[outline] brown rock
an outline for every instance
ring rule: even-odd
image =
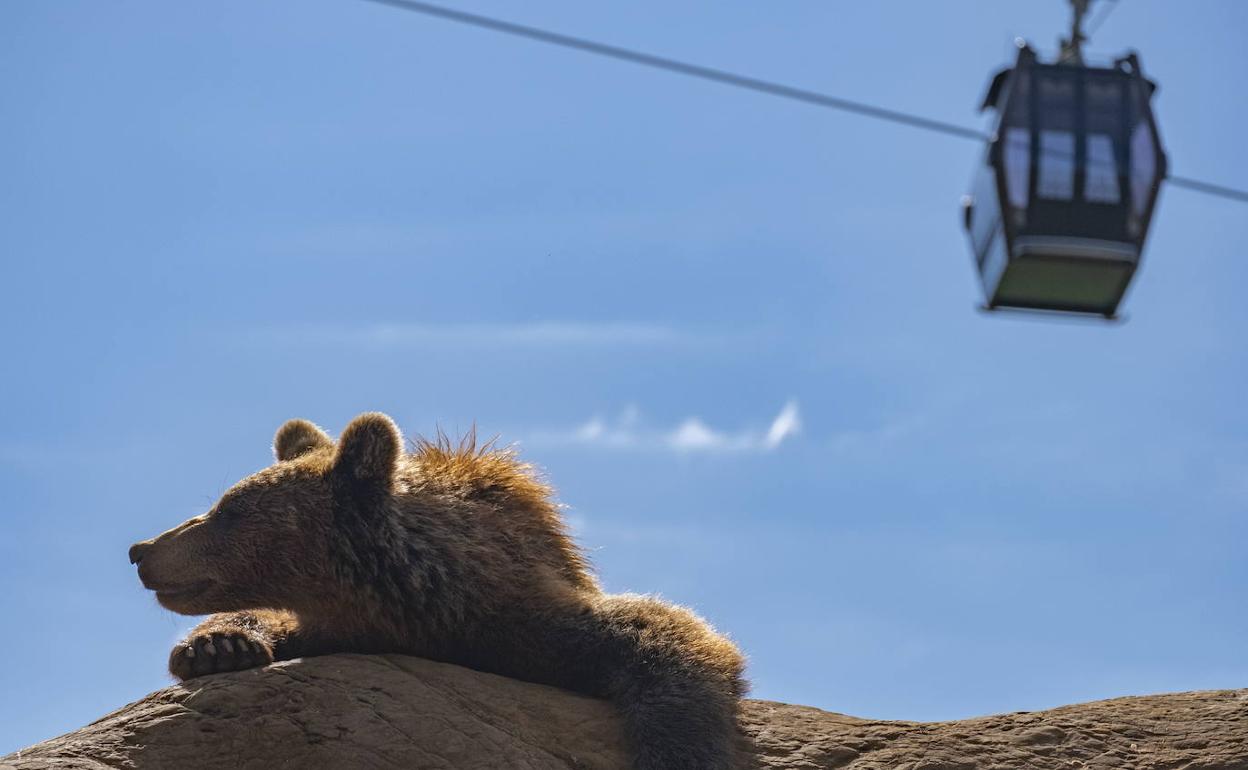
[[[616,714],[609,704],[570,693],[410,657],[338,655],[279,663],[268,668],[207,677],[158,691],[81,729],[0,759],[0,767],[33,770],[48,768],[219,768],[226,770],[281,768],[540,768],[596,770],[627,768],[627,754]],[[940,723],[869,721],[811,708],[747,700],[742,719],[749,759],[743,767],[815,770],[1060,770],[1119,768],[1147,770],[1248,770],[1248,689],[1123,698],[1054,709]]]

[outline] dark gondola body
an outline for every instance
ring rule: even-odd
[[[1030,47],[1022,46],[1015,66],[995,76],[982,106],[996,110],[996,127],[976,177],[972,194],[965,200],[964,219],[989,308],[1014,308],[1096,314],[1113,317],[1137,269],[1161,183],[1166,173],[1166,157],[1149,103],[1156,86],[1144,77],[1134,53],[1100,69],[1076,63],[1041,64]]]

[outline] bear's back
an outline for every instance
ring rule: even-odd
[[[471,435],[456,444],[441,436],[436,441],[418,440],[412,452],[404,456],[400,473],[412,493],[408,504],[417,510],[406,512],[419,517],[446,546],[466,552],[449,554],[450,558],[489,560],[503,581],[511,571],[515,580],[551,573],[575,589],[598,592],[588,561],[568,533],[552,491],[532,466],[519,460],[514,451],[488,445],[478,446]],[[432,504],[440,509],[436,514],[428,509]]]

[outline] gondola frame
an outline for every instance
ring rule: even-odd
[[[1039,63],[1032,48],[1022,44],[1015,66],[995,75],[981,109],[996,109],[995,129],[981,161],[972,193],[964,199],[964,224],[970,238],[988,309],[1011,308],[1114,316],[1137,270],[1168,163],[1150,101],[1157,87],[1143,75],[1136,53],[1116,60],[1111,68]],[[1089,130],[1084,104],[1088,82],[1118,83],[1122,90],[1120,134],[1110,137],[1117,196],[1112,206],[1087,200]],[[1042,111],[1038,102],[1042,81],[1073,84],[1070,144],[1070,200],[1046,200],[1036,192],[1042,173],[1042,141]],[[1025,206],[1014,205],[1009,186],[1018,166],[1011,168],[1005,154],[1011,131],[1017,140],[1017,115],[1011,116],[1020,83],[1025,81],[1027,150]],[[1099,218],[1112,231],[1119,215],[1123,228],[1107,237],[1085,237]],[[1136,169],[1134,157],[1142,148],[1148,152],[1147,164]],[[1047,233],[1033,226],[1041,212],[1048,215]],[[1146,133],[1141,149],[1132,147],[1139,129]],[[1137,170],[1149,176],[1141,185],[1135,176]]]

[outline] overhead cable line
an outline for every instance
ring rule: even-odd
[[[1238,189],[1181,176],[1170,175],[1165,178],[1168,183],[1194,191],[1238,201],[1248,203],[1248,191]]]
[[[694,64],[555,32],[416,0],[365,0],[373,3],[541,42],[744,89],[952,136],[981,142],[991,140],[990,135],[980,130],[775,82]],[[1248,203],[1248,191],[1182,177],[1170,176],[1168,181],[1192,190]]]
[[[1089,38],[1100,28],[1117,7],[1119,0],[1101,0],[1101,4],[1104,8],[1100,13],[1089,25],[1086,35]]]
[[[434,5],[416,0],[367,0],[372,2],[543,42],[750,90],[835,109],[852,112],[876,118],[968,139],[983,140],[988,137],[982,132],[974,129],[816,92],[645,53]]]

